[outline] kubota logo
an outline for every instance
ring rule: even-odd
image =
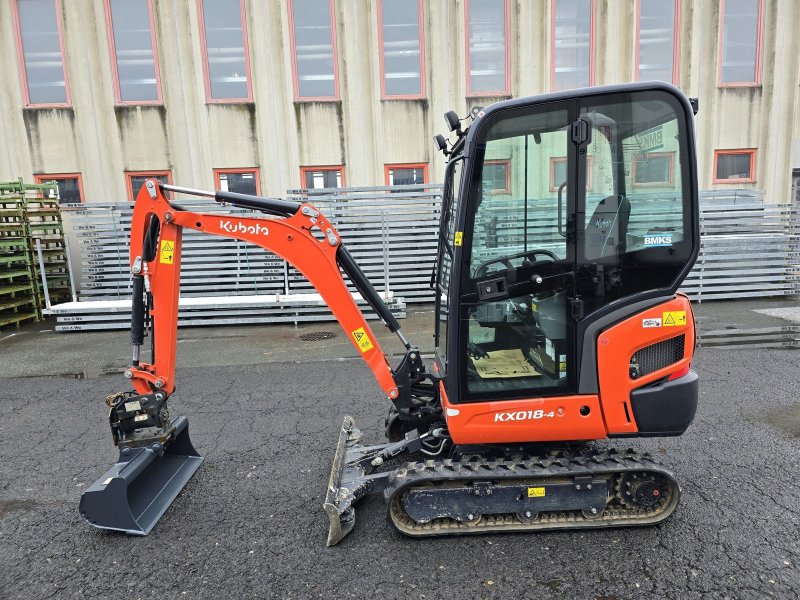
[[[230,233],[239,233],[258,234],[266,236],[269,232],[267,227],[262,225],[247,225],[241,222],[233,222],[229,220],[220,220],[220,229],[225,232]]]

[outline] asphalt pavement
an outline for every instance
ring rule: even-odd
[[[119,373],[102,374],[109,365],[125,366],[127,336],[123,333],[68,336],[33,332],[0,342],[0,365],[13,365],[27,343],[40,347],[49,335],[75,347],[56,353],[42,352],[30,376],[0,378],[0,598],[583,598],[601,600],[632,598],[797,598],[800,594],[800,508],[796,486],[800,467],[800,373],[797,350],[702,348],[694,364],[701,376],[701,402],[694,425],[680,438],[624,440],[613,445],[648,450],[675,471],[685,494],[675,514],[662,525],[646,528],[412,540],[400,536],[388,522],[381,499],[367,499],[358,505],[356,529],[336,547],[326,549],[327,520],[321,507],[339,427],[345,414],[354,415],[368,442],[381,442],[387,402],[365,366],[354,359],[326,360],[321,343],[296,341],[297,331],[286,330],[260,341],[238,339],[228,330],[194,330],[178,348],[185,357],[196,348],[213,348],[215,358],[179,368],[171,413],[188,415],[192,440],[206,461],[151,533],[143,539],[93,530],[81,521],[77,510],[80,493],[115,461],[103,398],[128,387]],[[275,356],[275,335],[292,347]],[[236,354],[244,342],[250,358]]]

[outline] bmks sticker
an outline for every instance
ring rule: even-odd
[[[642,328],[657,328],[662,327],[662,318],[644,318],[642,321]]]

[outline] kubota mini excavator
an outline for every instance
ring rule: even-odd
[[[676,291],[695,261],[699,247],[698,208],[692,103],[677,88],[663,83],[640,83],[585,89],[501,102],[473,111],[467,129],[453,112],[444,115],[455,140],[435,139],[447,157],[436,268],[432,282],[436,292],[433,368],[428,372],[418,350],[398,331],[400,326],[349,253],[332,223],[314,205],[220,191],[206,192],[147,181],[136,198],[131,233],[133,363],[125,373],[135,390],[109,396],[110,424],[120,460],[81,496],[80,513],[92,526],[146,535],[203,461],[189,441],[186,417],[170,420],[167,403],[174,389],[182,230],[187,228],[256,243],[291,263],[314,285],[392,403],[386,422],[387,443],[365,447],[351,418],[346,417],[340,432],[324,506],[330,521],[328,545],[336,544],[354,527],[354,504],[367,493],[383,493],[394,527],[410,536],[644,525],[660,522],[675,510],[681,491],[671,472],[642,452],[589,449],[572,444],[616,437],[681,435],[695,416],[699,380],[690,367],[695,345],[694,322],[688,298]],[[343,279],[342,272],[405,347],[405,356],[393,369]],[[215,201],[266,213],[268,217],[232,217],[190,212],[164,196],[166,191],[213,197]],[[149,363],[139,355],[147,329],[153,332]]]

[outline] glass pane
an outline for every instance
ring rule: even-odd
[[[336,96],[331,14],[329,0],[294,0],[292,4],[296,55],[295,57],[298,83],[298,95],[303,98],[332,97]]]
[[[148,0],[110,0],[110,7],[119,86],[120,100],[125,102],[136,101],[158,101],[158,93],[148,5]]]
[[[439,246],[439,253],[438,263],[441,267],[437,301],[439,305],[439,320],[436,325],[437,347],[438,354],[445,362],[445,368],[447,364],[447,320],[449,301],[449,287],[452,270],[452,257],[450,253],[454,248],[453,243],[456,221],[458,211],[462,169],[463,161],[459,160],[452,164],[452,168],[448,170],[447,177],[448,211],[443,221],[443,238]]]
[[[639,80],[643,81],[654,80],[673,81],[673,71],[675,28],[675,3],[670,0],[640,0],[640,19],[639,26],[640,30],[639,45]]]
[[[550,161],[567,155],[567,110],[557,110],[504,119],[493,126],[487,136],[483,166],[479,170],[481,196],[475,216],[474,238],[472,242],[471,265],[473,276],[482,277],[492,271],[507,269],[507,264],[501,259],[511,257],[514,266],[528,260],[562,259],[566,257],[566,240],[557,232],[558,194],[550,189]],[[508,183],[508,195],[487,193]],[[562,193],[562,208],[565,212],[566,193]],[[505,169],[510,169],[510,176],[506,178]],[[540,254],[531,254],[535,250],[541,250]]]
[[[341,171],[337,169],[335,170],[327,169],[329,170],[305,170],[305,189],[337,188],[341,187]]]
[[[389,185],[404,185],[421,184],[425,183],[424,178],[424,169],[421,167],[416,167],[412,168],[393,168],[389,170]]]
[[[67,103],[66,83],[55,5],[55,0],[17,0],[21,37],[29,100],[30,104]]]
[[[470,91],[474,93],[491,92],[505,92],[507,87],[506,82],[506,59],[505,0],[469,0],[469,39]]]
[[[586,189],[584,230],[579,238],[579,261],[603,272],[602,284],[586,280],[587,289],[583,291],[587,314],[612,299],[646,290],[669,287],[692,253],[691,185],[683,171],[688,159],[688,148],[680,141],[686,137],[683,109],[672,95],[661,92],[640,92],[634,96],[630,94],[614,94],[582,109],[581,118],[591,125],[591,136],[586,153],[592,157],[594,180],[592,189]]]
[[[43,183],[54,182],[57,184],[60,202],[60,204],[77,204],[82,202],[80,191],[79,182],[77,177],[65,178],[50,178],[46,177],[38,179]],[[53,196],[53,192],[49,192],[49,196]]]
[[[633,186],[668,186],[672,184],[673,178],[673,169],[674,153],[651,153],[646,155],[634,157],[633,162]]]
[[[717,156],[716,179],[720,180],[733,179],[749,179],[752,177],[751,170],[751,153],[731,153],[729,154],[720,154]]]
[[[136,197],[147,179],[155,179],[164,184],[168,184],[168,177],[164,175],[144,174],[130,175],[131,189],[133,196],[132,201]]]
[[[219,190],[252,195],[257,195],[256,175],[252,172],[243,172],[239,173],[219,173]]]
[[[420,21],[418,10],[419,6],[416,2],[405,0],[382,0],[382,25],[385,90],[386,95],[418,95],[422,93],[421,80]]]
[[[248,99],[248,88],[241,6],[240,0],[203,0],[203,14],[207,59],[212,99]]]
[[[725,0],[723,17],[722,58],[721,78],[723,83],[752,82],[756,81],[757,43],[759,19],[759,0]]]
[[[590,86],[591,0],[555,0],[555,45],[553,90],[562,90]]]

